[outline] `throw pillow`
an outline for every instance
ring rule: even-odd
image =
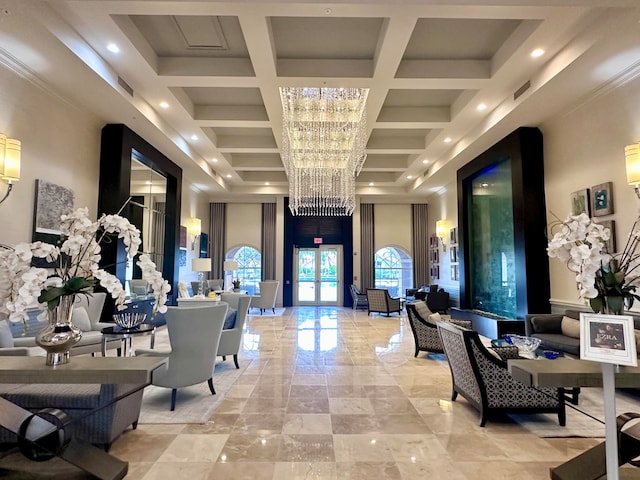
[[[557,333],[561,330],[561,326],[562,318],[556,317],[546,317],[542,316],[540,317],[532,317],[531,322],[532,326],[535,333]]]
[[[435,324],[435,323],[443,320],[438,312],[434,313],[432,313],[432,314],[428,316],[428,320],[433,323]],[[445,321],[447,321],[446,319]]]
[[[228,329],[232,329],[236,326],[235,325],[237,314],[237,310],[232,308],[228,308],[228,309],[223,326],[223,330]]]
[[[72,323],[83,331],[91,331],[92,327],[87,311],[84,307],[78,306],[73,308],[72,317]]]
[[[563,335],[573,338],[580,338],[580,321],[566,316],[563,316],[561,323],[561,330]]]
[[[13,338],[10,327],[7,320],[2,320],[0,323],[0,348],[10,348],[14,346]]]
[[[419,316],[423,318],[424,319],[428,319],[429,317],[432,313],[425,302],[421,301],[414,303],[415,308]]]

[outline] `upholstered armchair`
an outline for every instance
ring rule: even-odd
[[[392,298],[387,289],[367,289],[368,313],[369,315],[373,312],[384,313],[388,316],[393,312],[401,313],[401,302],[399,298]]]
[[[432,312],[436,312],[444,314],[448,313],[449,305],[449,301],[450,297],[449,293],[442,290],[443,291],[431,291],[426,294],[426,303],[429,308]]]
[[[167,369],[154,373],[153,385],[160,386],[172,389],[171,400],[171,411],[175,410],[177,389],[207,381],[212,394],[215,394],[212,377],[223,325],[228,307],[225,302],[211,306],[183,307],[168,307],[166,318],[171,350],[167,351],[140,349],[136,350],[136,355],[142,355],[168,357]]]
[[[227,328],[222,330],[217,355],[222,356],[224,361],[227,355],[233,355],[235,366],[239,369],[238,358],[243,330],[249,308],[252,298],[246,295],[241,295],[233,293],[221,293],[221,301],[227,303],[229,307],[236,310],[236,318],[233,328]]]
[[[358,288],[353,284],[350,285],[350,290],[352,297],[353,306],[351,307],[354,309],[363,308],[363,309],[368,307],[368,302],[366,293],[360,292]]]
[[[442,344],[435,320],[441,315],[435,315],[430,311],[424,302],[418,302],[406,304],[409,322],[413,333],[415,344],[415,352],[414,357],[417,357],[419,352],[423,351],[435,353],[444,353]],[[448,318],[447,321],[471,330],[472,324],[470,320],[457,320]]]
[[[275,306],[276,298],[280,282],[276,280],[266,280],[259,283],[259,295],[255,295],[251,296],[251,302],[250,307],[259,309],[261,314],[267,309],[271,309],[275,314]]]
[[[206,281],[208,286],[209,291],[218,291],[223,290],[224,279],[210,279]]]
[[[559,389],[528,386],[515,380],[508,371],[506,362],[488,351],[481,341],[477,332],[444,322],[438,322],[437,326],[451,372],[453,384],[452,397],[453,402],[460,393],[470,404],[480,412],[480,426],[484,427],[490,412],[521,413],[557,413],[560,425],[564,427],[566,420],[564,396]]]

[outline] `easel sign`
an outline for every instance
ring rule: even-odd
[[[626,315],[609,315],[585,313],[580,313],[580,327],[581,359],[606,363],[636,367],[638,364],[633,317]]]

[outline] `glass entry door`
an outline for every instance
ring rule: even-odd
[[[297,249],[296,261],[295,300],[296,305],[342,305],[341,284],[341,268],[342,246],[327,246],[316,248],[301,248]]]

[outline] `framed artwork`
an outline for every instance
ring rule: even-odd
[[[436,263],[440,262],[439,261],[439,250],[435,249],[432,249],[431,252],[431,262]]]
[[[452,265],[451,268],[451,280],[454,281],[458,281],[459,279],[459,269],[458,265]]]
[[[596,185],[591,188],[591,199],[592,215],[594,217],[612,214],[614,213],[613,198],[612,193],[613,185],[612,181]]]
[[[180,228],[179,233],[179,248],[182,249],[186,249],[187,247],[187,230],[186,226],[182,226],[178,227]]]
[[[53,235],[57,238],[60,234],[60,215],[72,213],[74,206],[74,194],[73,190],[67,188],[38,178],[36,181],[34,208],[34,233]]]
[[[46,243],[55,245],[60,239],[60,219],[61,215],[72,213],[74,206],[74,194],[73,190],[67,188],[41,179],[36,179],[35,192],[33,229],[32,238],[33,242],[40,241]],[[58,262],[49,262],[45,259],[41,258],[32,258],[32,265],[39,268],[53,268]]]
[[[604,220],[597,222],[602,226],[609,229],[610,233],[610,237],[606,244],[607,252],[612,254],[616,252],[616,245],[615,224],[615,220]]]
[[[458,240],[457,227],[455,227],[450,229],[450,244],[457,244],[458,242]]]
[[[584,213],[591,217],[590,200],[589,189],[583,189],[571,193],[571,214],[575,216]]]
[[[200,233],[200,250],[199,257],[202,258],[207,258],[208,256],[208,234],[204,233]]]
[[[580,313],[580,327],[581,359],[627,366],[637,366],[637,358],[633,317],[628,315],[608,315],[585,313]]]
[[[179,267],[186,267],[187,263],[187,254],[186,249],[179,248]]]
[[[457,263],[458,261],[458,257],[457,246],[451,246],[450,249],[450,261],[453,263]]]
[[[439,277],[439,266],[435,265],[432,265],[430,269],[430,275],[432,278],[433,279],[438,279]]]
[[[429,246],[432,248],[437,248],[438,246],[438,239],[436,235],[430,235],[429,240]]]

